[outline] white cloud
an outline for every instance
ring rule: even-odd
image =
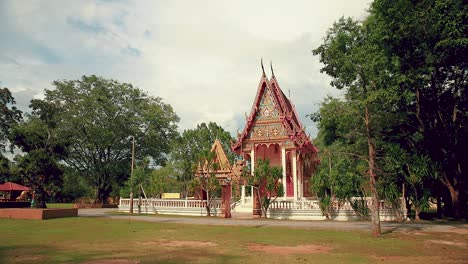
[[[278,81],[286,94],[290,89],[292,99],[306,127],[314,134],[314,125],[303,116],[315,110],[324,96],[340,93],[329,86],[329,78],[319,72],[320,66],[318,59],[311,54],[311,50],[320,44],[328,28],[341,16],[365,17],[369,0],[299,1],[100,1],[31,1],[27,4],[21,1],[4,1],[0,7],[0,34],[9,35],[12,39],[0,42],[0,81],[15,93],[30,91],[31,98],[40,96],[44,88],[51,88],[50,83],[56,79],[75,79],[84,74],[95,74],[135,84],[152,95],[159,96],[172,105],[181,118],[180,129],[192,128],[200,122],[214,121],[226,128],[233,134],[244,125],[244,113],[249,112],[255,95],[261,72],[259,61],[263,57],[267,70],[272,59]]]

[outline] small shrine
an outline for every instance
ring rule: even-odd
[[[221,199],[223,207],[222,210],[226,218],[231,217],[230,206],[231,206],[232,186],[234,182],[237,186],[244,183],[241,179],[242,169],[244,165],[244,162],[240,160],[236,161],[233,165],[231,165],[223,149],[221,142],[217,138],[212,146],[211,151],[214,155],[211,161],[206,160],[203,164],[199,164],[195,176],[198,177],[210,177],[213,173],[221,186]],[[197,198],[203,200],[207,200],[207,192],[201,188],[196,193]],[[216,168],[210,168],[210,164],[216,164]]]
[[[255,170],[255,165],[259,159],[269,159],[272,166],[278,166],[283,168],[283,176],[280,184],[283,184],[284,195],[283,199],[292,200],[298,200],[312,195],[310,190],[311,178],[316,166],[319,162],[317,154],[318,150],[312,143],[311,139],[306,133],[297,114],[294,104],[289,99],[282,91],[271,67],[271,78],[267,77],[262,63],[262,74],[253,105],[249,115],[246,118],[246,124],[242,132],[237,134],[237,141],[231,145],[231,150],[244,159],[249,164],[251,175]],[[245,197],[245,186],[242,186],[242,197]]]

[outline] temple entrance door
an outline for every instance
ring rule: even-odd
[[[291,176],[289,175],[287,175],[286,180],[287,178],[286,187],[286,196],[289,197],[294,197],[294,191],[293,180]]]

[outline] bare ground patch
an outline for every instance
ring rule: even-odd
[[[401,256],[372,256],[373,259],[381,261],[396,261],[401,260],[404,258]]]
[[[99,260],[93,260],[80,263],[83,264],[137,264],[141,262],[135,260],[121,259],[101,259]]]
[[[217,246],[217,244],[212,242],[204,241],[190,241],[174,240],[170,240],[160,239],[162,240],[151,241],[141,242],[137,242],[137,243],[145,246],[152,245],[162,245],[172,247],[210,247]]]
[[[445,230],[442,232],[449,232],[457,234],[466,235],[468,235],[468,228],[453,228]]]
[[[466,245],[465,243],[452,241],[440,240],[430,240],[426,241],[429,243],[444,244],[442,245],[454,246],[465,247]]]
[[[330,252],[332,248],[327,246],[311,244],[307,245],[287,246],[260,245],[258,244],[252,244],[248,246],[248,250],[255,251],[259,251],[272,254],[288,255],[293,254],[311,254],[326,253]]]
[[[23,263],[24,262],[33,262],[40,261],[45,259],[45,257],[40,255],[25,255],[21,254],[23,255],[18,255],[14,256],[12,260],[15,262]]]

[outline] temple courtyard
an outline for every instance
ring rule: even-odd
[[[79,217],[47,220],[22,220],[0,219],[0,263],[202,263],[382,263],[465,263],[468,259],[468,227],[467,223],[447,222],[398,223],[392,222],[382,223],[384,233],[381,238],[372,238],[369,230],[370,222],[302,221],[291,221],[231,218],[146,215],[123,215],[112,209],[80,209]]]

